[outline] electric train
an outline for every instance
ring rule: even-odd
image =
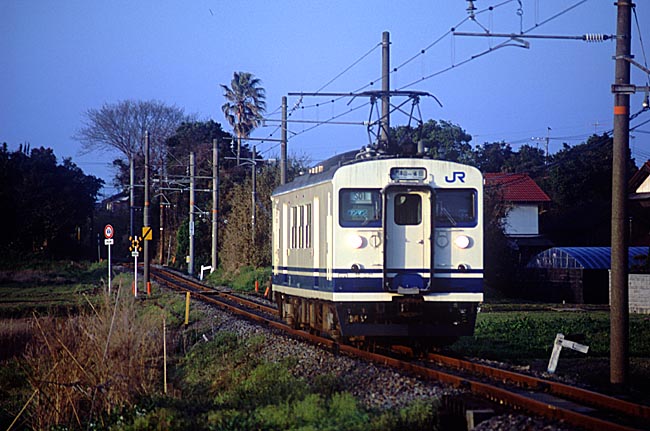
[[[271,196],[273,229],[272,250],[272,290],[281,316],[289,325],[353,343],[382,343],[409,342],[415,345],[443,345],[461,336],[473,334],[477,310],[483,299],[483,177],[477,168],[453,162],[414,157],[353,158],[354,151],[329,160],[275,190]]]

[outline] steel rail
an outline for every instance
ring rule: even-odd
[[[596,407],[642,419],[650,419],[650,407],[626,401],[600,393],[554,381],[539,378],[511,371],[437,354],[429,354],[428,359],[450,367],[468,371],[496,379],[523,385],[531,389],[542,390],[554,395],[565,397],[574,401],[581,402]]]
[[[637,431],[638,429],[575,411],[562,406],[558,403],[534,398],[535,394],[522,390],[511,390],[450,373],[381,354],[359,349],[350,345],[340,344],[330,339],[317,336],[289,326],[284,323],[245,309],[250,307],[241,303],[249,303],[255,310],[278,315],[275,309],[222,292],[211,289],[195,281],[177,275],[168,271],[163,272],[174,280],[166,279],[160,275],[161,269],[152,270],[153,277],[171,288],[178,290],[188,290],[172,282],[188,284],[195,288],[189,292],[193,297],[218,306],[251,320],[338,352],[370,361],[377,364],[402,370],[424,379],[446,383],[455,387],[465,389],[475,394],[503,405],[516,409],[521,409],[548,418],[561,421],[590,430]],[[637,418],[647,418],[650,408],[614,398],[562,384],[499,369],[458,359],[432,354],[429,358],[456,368],[475,372],[496,380],[514,382],[521,381],[540,391],[554,387],[554,395],[561,396],[587,403],[609,411],[613,410]],[[409,348],[397,347],[396,350],[404,353]],[[237,301],[241,306],[233,306],[230,301]],[[596,394],[595,398],[588,398],[592,394]]]
[[[191,286],[198,291],[202,292],[204,297],[212,295],[219,296],[233,302],[235,302],[250,309],[256,309],[265,312],[265,313],[277,315],[277,309],[257,302],[248,300],[240,296],[228,292],[220,291],[205,285],[195,280],[187,278],[168,270],[154,267],[154,271],[158,280],[164,280],[163,275]],[[197,292],[190,292],[196,294]]]

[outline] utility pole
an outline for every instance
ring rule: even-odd
[[[149,167],[149,156],[150,158],[149,149],[150,148],[149,141],[149,132],[145,130],[144,147],[144,197],[143,220],[143,226],[146,228],[150,226],[149,215],[150,207],[150,203],[149,188],[150,190],[149,179],[150,172]],[[143,234],[143,239],[144,243],[143,248],[144,255],[143,260],[144,267],[143,272],[143,283],[149,294],[150,290],[149,269],[150,261],[150,249],[149,245],[150,241],[145,239]]]
[[[610,383],[621,386],[627,382],[629,366],[629,333],[628,250],[629,234],[626,228],[627,210],[626,184],[628,175],[627,164],[629,141],[629,110],[630,102],[629,93],[613,88],[614,102],[613,158],[612,167],[612,209],[611,232],[611,288],[610,311]],[[617,9],[616,50],[615,63],[615,86],[630,86],[631,37],[631,14],[632,2],[628,0],[620,0],[616,3]]]
[[[194,231],[195,227],[194,218],[195,192],[195,183],[194,172],[195,156],[194,152],[190,152],[189,159],[190,190],[189,203],[189,251],[188,274],[193,276],[194,268]]]
[[[163,197],[162,192],[159,196],[159,236],[158,240],[159,246],[159,253],[158,260],[160,265],[163,265],[164,259],[164,249],[165,245],[164,236],[164,208]]]
[[[286,184],[287,178],[287,97],[283,95],[282,100],[282,111],[281,134],[281,145],[280,168],[280,185]]]
[[[212,173],[213,178],[212,181],[212,233],[211,256],[211,273],[217,269],[218,261],[217,257],[218,237],[218,196],[219,186],[218,163],[218,144],[217,139],[212,139],[213,150]]]
[[[130,210],[130,236],[133,237],[135,236],[135,224],[134,226],[135,219],[134,215],[135,215],[135,169],[134,162],[135,156],[132,152],[129,155],[129,176]]]
[[[253,146],[252,153],[251,165],[252,171],[252,204],[251,217],[252,239],[252,244],[255,245],[256,233],[256,146]]]
[[[389,32],[386,31],[382,33],[382,83],[381,110],[379,147],[387,151],[389,140],[390,116],[390,87],[389,83],[390,79],[390,47]]]

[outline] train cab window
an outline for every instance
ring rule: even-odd
[[[399,225],[419,225],[422,220],[422,197],[418,194],[413,194],[402,193],[395,195],[394,204],[394,222]]]
[[[342,227],[381,227],[382,217],[382,204],[380,191],[377,189],[342,189],[339,193],[339,222]]]
[[[451,227],[460,226],[464,227],[473,226],[477,224],[476,213],[476,197],[477,193],[475,190],[466,189],[462,190],[438,190],[436,194],[436,226],[441,227]]]

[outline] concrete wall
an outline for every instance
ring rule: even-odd
[[[650,274],[629,274],[628,282],[629,284],[629,309],[630,313],[650,314]],[[611,270],[610,272],[610,304],[611,302]]]
[[[506,235],[539,235],[538,217],[539,209],[537,204],[516,204],[508,211],[505,222],[505,231]]]

